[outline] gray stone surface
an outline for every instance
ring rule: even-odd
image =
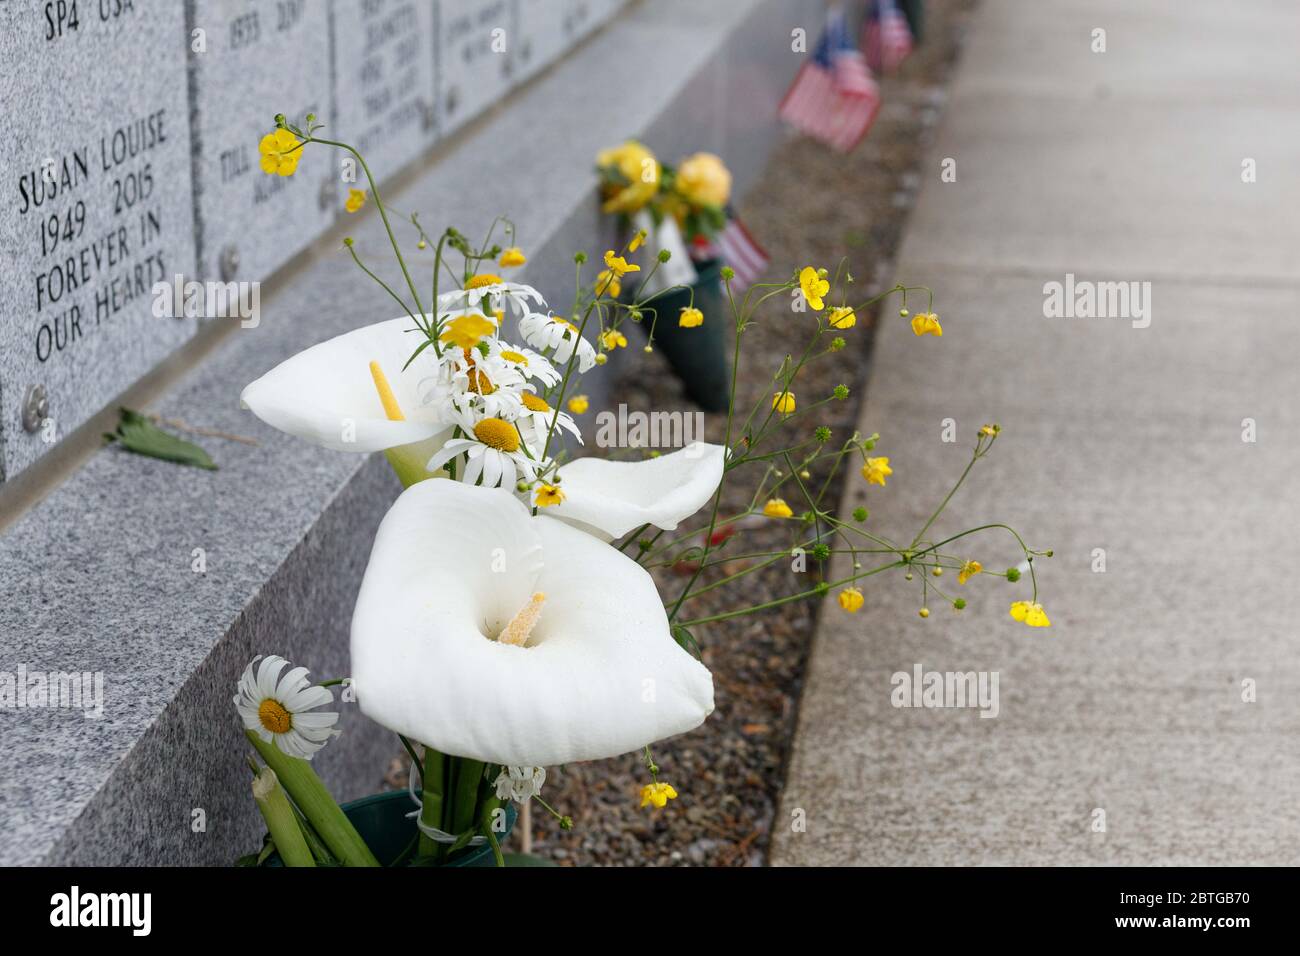
[[[510,89],[514,82],[514,57],[518,40],[516,4],[511,0],[438,0],[437,53],[438,125],[443,135],[448,135],[476,118]]]
[[[828,606],[816,639],[771,857],[775,865],[926,864],[1294,865],[1300,858],[1300,764],[1292,742],[1300,714],[1300,674],[1283,575],[1300,554],[1293,532],[1300,520],[1293,484],[1300,389],[1290,358],[1300,344],[1294,224],[1266,210],[1290,208],[1294,183],[1282,176],[1241,183],[1239,157],[1267,154],[1269,168],[1300,148],[1288,103],[1300,77],[1295,57],[1263,66],[1278,83],[1272,98],[1222,86],[1210,97],[1198,62],[1220,75],[1249,76],[1271,36],[1294,35],[1295,12],[1288,4],[1253,5],[1245,31],[1216,4],[1101,4],[1085,13],[1063,0],[1032,5],[986,0],[978,12],[895,277],[933,285],[945,336],[919,339],[891,312],[877,335],[862,430],[879,431],[895,472],[884,490],[852,480],[842,509],[867,504],[879,532],[901,537],[918,528],[964,465],[978,425],[998,420],[1004,433],[933,531],[939,538],[984,521],[1006,521],[1056,556],[1036,563],[1051,629],[1027,629],[1008,618],[1008,604],[1030,596],[1026,583],[976,577],[963,589],[947,574],[938,584],[971,602],[959,615],[932,598],[930,619],[918,618],[920,581],[874,578],[857,617]],[[894,708],[890,677],[919,663],[927,670],[1000,672],[1000,715],[982,720],[975,711]],[[1081,279],[1151,281],[1152,323],[1139,330],[1126,318],[1045,318],[1043,286],[1069,272]],[[1017,563],[1006,541],[979,536],[961,549],[994,569]],[[1092,25],[1107,27],[1112,58],[1086,52]],[[940,158],[957,158],[958,182],[939,182]],[[941,441],[942,420],[958,422],[958,444]],[[1242,442],[1244,418],[1258,423],[1258,442]],[[795,810],[806,812],[806,833],[788,825]],[[1241,699],[1246,679],[1257,682],[1257,702]],[[1106,811],[1106,833],[1091,830],[1097,808]],[[1095,548],[1106,549],[1106,572],[1094,572]]]
[[[516,0],[518,43],[513,53],[515,62],[514,75],[517,82],[525,81],[557,61],[570,46],[579,41],[612,17],[626,4],[624,0]]]
[[[345,675],[351,607],[375,526],[398,491],[382,460],[331,453],[277,433],[237,407],[240,387],[307,345],[394,314],[385,294],[358,274],[338,244],[338,229],[296,267],[264,284],[260,326],[232,331],[214,353],[159,399],[156,410],[198,426],[253,437],[258,445],[200,437],[221,467],[215,474],[186,470],[107,448],[0,534],[0,575],[8,598],[0,606],[0,668],[104,670],[106,683],[105,719],[93,722],[68,711],[0,710],[7,762],[0,789],[0,864],[49,862],[226,863],[254,841],[259,827],[247,786],[238,720],[229,702],[239,674],[253,654],[281,652],[323,677]],[[815,7],[818,0],[740,0],[700,12],[687,0],[632,5],[625,17],[561,62],[389,197],[397,208],[423,210],[427,221],[480,233],[499,212],[512,213],[531,260],[525,276],[558,301],[571,292],[572,251],[601,252],[613,225],[598,213],[591,164],[597,149],[623,138],[673,130],[672,148],[708,141],[715,124],[703,113],[672,114],[718,81],[712,71],[742,23]],[[321,773],[344,800],[374,790],[394,740],[342,704],[345,733],[319,756]],[[616,113],[599,125],[571,106],[590,97],[592,76],[617,75],[628,50],[670,43],[677,58],[673,74],[659,82],[627,84]],[[372,209],[347,220],[358,249],[389,282],[397,278],[385,255],[382,229]],[[546,156],[549,175],[520,175],[521,155]],[[324,152],[304,158],[298,175],[317,176],[331,161]],[[192,832],[192,810],[206,809],[206,832]],[[206,574],[192,571],[195,547],[207,553]],[[772,57],[771,72],[794,71],[785,57]],[[432,262],[415,255],[423,277]]]
[[[188,6],[190,90],[193,115],[195,207],[198,230],[199,279],[253,281],[264,280],[327,228],[343,203],[336,176],[320,169],[315,175],[271,176],[260,170],[258,143],[273,127],[275,113],[282,112],[297,123],[310,111],[330,130],[335,126],[331,87],[329,5],[306,0],[270,5],[249,0],[191,0]],[[195,31],[201,30],[204,49],[196,49]]]
[[[194,257],[189,132],[183,47],[185,40],[183,8],[176,4],[124,9],[106,18],[91,4],[61,6],[0,4],[0,88],[5,94],[5,130],[0,139],[0,163],[11,181],[0,210],[0,404],[0,477],[17,474],[195,331],[193,319],[154,318],[152,284],[192,270]],[[23,428],[23,400],[34,385],[46,390],[48,426],[31,433]],[[147,50],[175,52],[171,58],[143,55]]]
[[[434,80],[435,5],[424,0],[331,0],[335,42],[335,77],[338,110],[335,137],[356,145],[366,158],[373,175],[382,180],[414,161],[437,137]],[[358,188],[365,188],[364,176],[358,175]]]

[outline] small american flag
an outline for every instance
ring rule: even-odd
[[[841,10],[835,8],[829,15],[826,29],[810,61],[803,65],[779,107],[779,117],[805,134],[821,141],[842,152],[851,151],[868,132],[880,108],[880,94],[862,53],[852,41]]]
[[[893,73],[913,50],[913,39],[906,17],[898,8],[893,0],[873,0],[866,22],[863,41],[868,65],[878,73]]]
[[[765,275],[771,259],[732,211],[728,208],[726,225],[713,241],[697,242],[692,248],[691,255],[697,262],[719,257],[723,264],[732,268],[735,274],[731,282],[732,293],[740,294]]]

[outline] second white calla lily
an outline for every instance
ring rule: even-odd
[[[244,388],[240,403],[273,427],[331,449],[363,453],[385,450],[426,440],[445,432],[444,440],[452,434],[436,409],[423,403],[419,384],[431,375],[429,364],[421,361],[433,351],[428,349],[407,369],[403,369],[423,338],[410,316],[366,326],[328,340],[296,354]],[[376,363],[402,416],[399,420],[387,410],[370,363]]]
[[[699,511],[715,493],[723,475],[725,448],[698,441],[669,454],[640,461],[613,461],[591,457],[581,458],[559,469],[564,501],[547,509],[549,515],[565,520],[607,541],[647,524],[666,530],[674,530],[679,522]]]
[[[355,609],[351,636],[353,682],[362,711],[385,727],[449,754],[512,766],[544,766],[620,755],[700,725],[713,708],[712,678],[707,669],[676,644],[654,583],[644,568],[597,539],[550,517],[534,516],[510,493],[447,481],[417,483],[401,495],[380,526]]]

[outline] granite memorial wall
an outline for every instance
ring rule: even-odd
[[[0,95],[5,120],[0,159],[7,181],[0,208],[0,478],[10,481],[190,338],[205,322],[242,317],[248,287],[271,276],[330,227],[341,213],[350,183],[344,165],[313,178],[268,176],[259,169],[258,140],[271,129],[275,110],[298,119],[311,111],[329,134],[359,145],[380,181],[409,166],[611,19],[623,0],[4,0],[0,4]],[[191,308],[180,291],[190,281],[216,285],[229,309]],[[160,284],[172,284],[177,294],[164,297]]]

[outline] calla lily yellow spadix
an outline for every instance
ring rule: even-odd
[[[420,341],[410,316],[363,327],[317,344],[289,358],[244,388],[240,403],[272,427],[334,450],[367,453],[430,440],[449,429],[419,398],[419,383],[426,373],[405,365]],[[377,362],[389,385],[387,398],[381,397],[371,365]],[[386,410],[390,402],[404,413],[401,418],[390,418]]]
[[[509,492],[442,480],[418,483],[403,493],[381,524],[356,605],[351,638],[353,683],[362,712],[382,725],[444,753],[512,766],[543,766],[619,755],[700,725],[714,707],[710,672],[674,642],[663,606],[650,575],[635,562],[590,535],[549,517],[535,516]]]

